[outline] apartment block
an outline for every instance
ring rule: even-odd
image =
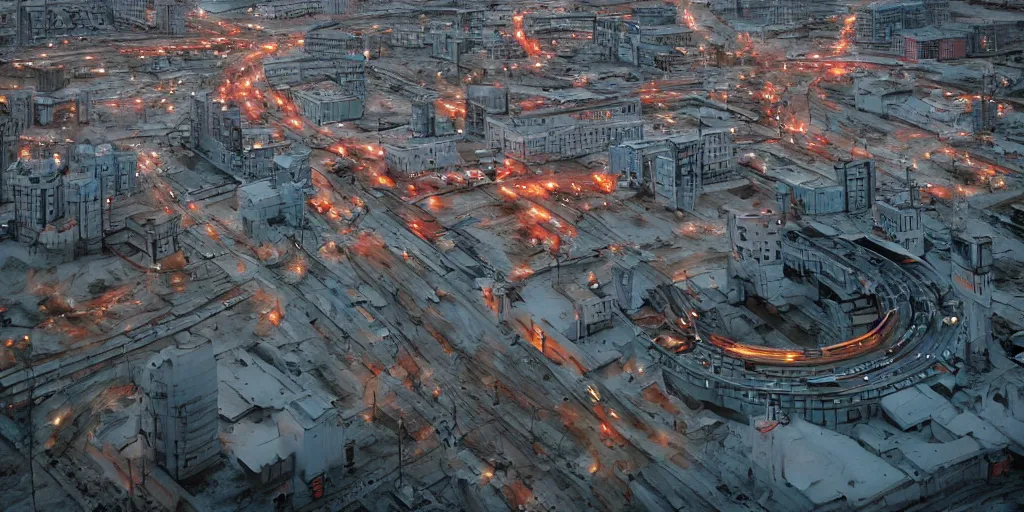
[[[643,121],[641,117],[641,104],[638,98],[581,102],[575,105],[513,113],[505,116],[488,117],[486,123],[486,139],[489,147],[502,150],[507,157],[526,162],[540,162],[575,158],[588,154],[607,150],[610,145],[643,138]]]

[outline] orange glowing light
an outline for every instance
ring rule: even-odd
[[[533,269],[527,266],[523,265],[519,265],[512,270],[509,275],[509,281],[515,282],[524,280],[533,275],[534,271]]]
[[[389,177],[385,175],[379,175],[376,177],[377,185],[388,188],[392,188],[395,186],[395,182]]]
[[[591,177],[601,192],[610,193],[614,192],[616,188],[616,181],[609,175],[598,173],[594,173]]]
[[[513,16],[513,20],[514,37],[517,42],[530,57],[534,57],[540,55],[542,51],[538,40],[526,36],[523,26],[523,14],[517,14]]]

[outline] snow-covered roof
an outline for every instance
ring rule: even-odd
[[[953,417],[956,413],[952,406],[947,400],[925,385],[920,384],[913,387],[905,389],[882,398],[881,405],[884,412],[901,430],[908,430],[926,421],[946,415],[946,417]]]
[[[859,508],[904,485],[909,479],[899,470],[877,456],[870,453],[849,437],[807,422],[795,416],[789,425],[781,426],[771,431],[773,465],[780,474],[776,476],[800,491],[814,504],[821,505],[843,499],[853,508]],[[756,432],[754,442],[770,442],[765,439],[757,439]]]

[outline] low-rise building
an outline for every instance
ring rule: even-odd
[[[322,0],[325,15],[326,14],[348,14],[352,8],[353,4],[352,0]]]
[[[617,310],[615,298],[611,296],[601,296],[588,289],[583,287],[576,283],[569,283],[560,287],[560,292],[572,302],[575,320],[566,335],[570,340],[578,340],[611,326],[614,312]]]
[[[1006,21],[987,19],[958,18],[957,22],[943,24],[943,28],[961,31],[967,35],[967,55],[980,55],[1000,52],[1024,42],[1024,21]]]
[[[942,61],[966,58],[967,54],[967,48],[968,38],[966,33],[958,30],[924,27],[916,29],[901,31],[893,41],[893,52],[912,62],[917,62],[923,60],[935,60]]]
[[[5,195],[2,179],[3,172],[17,159],[20,148],[20,135],[26,130],[34,125],[33,106],[33,91],[20,89],[2,89],[0,93],[0,203],[9,201]]]
[[[894,200],[875,202],[873,209],[874,224],[884,233],[888,239],[900,245],[914,255],[923,256],[925,251],[923,226],[921,224],[921,210],[910,201],[908,196],[905,195]]]
[[[663,62],[665,55],[685,55],[683,47],[693,45],[694,33],[687,27],[675,24],[657,25],[643,25],[637,20],[620,16],[599,17],[595,22],[594,40],[602,56],[607,59],[630,63],[636,66],[655,67],[660,55]]]
[[[251,482],[262,488],[282,486],[292,506],[299,508],[324,497],[328,484],[327,475],[330,470],[341,466],[346,460],[344,427],[337,409],[321,396],[307,392],[304,396],[295,399],[282,409],[271,411],[257,422],[245,420],[236,424],[235,429],[245,434],[244,442],[232,447],[235,456]]]
[[[749,22],[766,25],[790,25],[808,19],[808,8],[810,3],[805,0],[736,0],[734,10],[731,14],[737,18]]]
[[[366,45],[363,37],[335,28],[309,30],[305,35],[303,46],[305,52],[316,57],[328,59],[344,57],[350,55],[362,55]]]
[[[403,176],[414,176],[426,172],[433,172],[451,169],[459,165],[461,161],[456,146],[456,138],[431,138],[429,139],[410,139],[401,143],[384,144],[385,160],[389,172]]]
[[[467,88],[465,134],[469,137],[476,137],[483,138],[486,134],[486,120],[488,116],[496,116],[508,114],[508,91],[504,88],[486,85],[469,85]]]
[[[324,13],[324,5],[322,0],[272,0],[268,2],[257,4],[256,11],[262,17],[273,19],[287,19]]]
[[[631,7],[630,12],[632,19],[644,26],[671,25],[677,23],[678,12],[678,8],[676,4],[659,2],[657,3],[639,3],[635,4]]]
[[[146,28],[148,25],[147,14],[148,0],[110,0],[109,7],[113,20],[115,26],[120,29],[135,29]]]
[[[774,168],[769,171],[769,177],[776,179],[776,195],[780,211],[784,213],[793,212],[797,215],[817,215],[841,213],[845,210],[845,193],[843,187],[833,179],[812,172],[790,167]]]
[[[300,113],[308,120],[318,125],[323,125],[361,118],[363,114],[364,102],[360,95],[351,93],[333,81],[324,81],[319,83],[296,87],[292,89],[292,97]]]
[[[269,84],[274,87],[289,86],[323,80],[334,79],[341,73],[348,74],[360,72],[356,63],[361,62],[362,56],[356,55],[350,55],[345,58],[320,58],[304,52],[294,52],[286,55],[274,58],[268,58],[264,60],[264,74]]]
[[[392,27],[388,40],[388,44],[392,47],[409,48],[425,48],[427,40],[427,27],[421,24],[400,24]]]
[[[298,227],[302,220],[302,212],[304,205],[304,194],[301,183],[288,182],[275,186],[271,180],[261,180],[238,187],[236,194],[237,207],[241,215],[244,233],[257,244],[271,240],[268,230],[271,225],[282,224],[293,227]]]
[[[18,45],[19,33],[18,26],[19,15],[18,8],[20,1],[14,0],[2,0],[0,3],[0,47],[10,48]]]
[[[486,121],[486,139],[489,147],[502,150],[507,157],[526,162],[539,162],[569,159],[606,150],[611,144],[643,139],[643,121],[641,115],[641,104],[638,98],[612,100],[586,101],[566,106],[511,113],[505,116],[489,116]]]
[[[199,92],[193,99],[189,143],[191,148],[216,167],[231,174],[249,179],[260,179],[271,176],[275,170],[273,161],[276,151],[284,144],[269,144],[269,138],[262,133],[252,133],[255,129],[242,130],[241,109],[232,102],[225,103],[215,100],[209,92]]]
[[[36,80],[36,91],[43,93],[50,93],[58,91],[68,85],[70,81],[70,75],[62,64],[50,64],[46,65],[35,66],[33,70]]]
[[[310,159],[313,150],[304,146],[298,145],[292,147],[288,153],[281,154],[274,156],[274,163],[276,170],[274,178],[274,184],[278,186],[290,182],[299,183],[304,187],[311,187],[312,183],[312,179]]]
[[[19,160],[5,170],[3,184],[6,190],[5,195],[14,205],[13,238],[31,245],[47,226],[64,223],[66,205],[65,196],[65,175],[67,171],[67,164],[58,155],[51,159]]]
[[[127,242],[144,255],[143,261],[148,265],[157,266],[163,259],[173,255],[180,250],[179,237],[181,230],[181,214],[170,214],[161,211],[157,212],[145,212],[132,215],[126,219],[126,226],[128,230]]]
[[[880,0],[861,7],[855,10],[856,18],[854,32],[855,40],[858,45],[888,50],[893,40],[900,31],[925,27],[927,23],[925,6],[923,0]]]
[[[870,160],[857,160],[837,163],[833,166],[834,178],[820,173],[790,168],[769,169],[768,176],[776,180],[776,198],[781,212],[797,215],[823,215],[841,213],[860,213],[871,209],[875,202],[876,182],[874,163]]]
[[[75,225],[79,246],[75,253],[79,254],[96,254],[102,249],[103,237],[103,209],[105,205],[101,193],[100,180],[85,173],[69,174],[65,188],[66,212],[67,216],[75,219]]]
[[[442,115],[438,115],[434,101],[413,102],[410,124],[410,129],[414,138],[435,137],[453,136],[456,132],[452,119]]]
[[[99,180],[100,190],[104,199],[131,195],[137,191],[138,159],[135,151],[119,149],[108,143],[94,145],[86,142],[76,145],[71,154],[71,165],[77,171],[93,177]]]
[[[705,186],[727,182],[736,178],[736,163],[731,132],[724,129],[716,129],[658,140],[629,142],[610,147],[610,171],[627,179],[632,187],[640,188],[645,187],[653,192],[657,201],[668,209],[692,211]]]

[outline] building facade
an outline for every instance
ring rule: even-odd
[[[968,38],[966,33],[957,30],[939,29],[932,27],[927,27],[919,29],[902,31],[893,40],[893,51],[912,63],[924,60],[935,60],[942,61],[960,59],[967,57]]]
[[[292,97],[300,113],[308,120],[318,125],[322,125],[361,118],[363,114],[364,102],[360,95],[350,93],[330,80],[318,83],[292,88]]]
[[[508,91],[504,88],[486,85],[469,85],[467,89],[465,131],[467,137],[482,138],[486,136],[486,120],[488,116],[500,116],[508,113]]]
[[[364,38],[339,29],[323,29],[308,31],[305,36],[303,46],[305,52],[316,57],[329,59],[344,57],[350,55],[362,55],[365,48]]]
[[[389,172],[403,176],[413,176],[427,172],[433,172],[451,169],[457,166],[461,161],[457,151],[455,139],[411,139],[399,145],[395,144],[384,144],[385,160]]]
[[[705,186],[726,182],[736,178],[736,164],[732,136],[728,130],[716,129],[666,139],[630,142],[614,146],[609,149],[610,171],[628,180],[631,187],[649,189],[659,203],[672,210],[694,211],[695,206]]]
[[[156,28],[158,32],[171,35],[183,35],[186,31],[186,25],[185,18],[188,10],[188,6],[183,0],[155,0],[154,4]]]
[[[924,240],[924,232],[921,223],[921,208],[914,207],[909,201],[897,202],[878,201],[874,205],[873,211],[874,223],[891,241],[900,245],[916,256],[923,256],[925,251]]]
[[[270,225],[278,223],[297,228],[302,220],[302,211],[304,204],[303,184],[290,182],[276,185],[270,180],[261,180],[241,186],[236,191],[237,205],[241,215],[244,232],[257,244],[271,240],[268,232]]]
[[[134,151],[119,150],[109,143],[93,145],[86,142],[75,147],[71,155],[71,163],[75,170],[93,177],[99,180],[100,190],[104,198],[110,198],[131,195],[137,191],[138,159]]]
[[[11,231],[15,239],[27,244],[33,244],[41,233],[49,227],[63,225],[66,221],[65,216],[66,208],[65,191],[67,163],[58,158],[52,159],[20,160],[11,165],[4,173],[5,196],[14,204],[14,225]]]
[[[964,303],[964,321],[967,333],[967,342],[966,355],[979,354],[985,350],[992,336],[991,327],[992,290],[994,263],[992,248],[993,238],[986,236],[970,236],[960,233],[954,233],[950,248],[952,280],[955,293]]]
[[[110,0],[111,11],[113,16],[113,23],[120,29],[139,29],[148,27],[147,10],[149,2],[146,0]]]
[[[273,0],[266,3],[261,3],[257,5],[256,10],[262,17],[273,19],[287,19],[320,14],[324,12],[324,4],[322,0]]]
[[[926,26],[928,18],[924,3],[920,0],[881,0],[867,5],[855,10],[856,19],[855,24],[855,40],[859,45],[881,47],[886,49],[901,30],[914,29]]]
[[[140,251],[144,256],[145,263],[152,266],[158,266],[163,259],[176,253],[180,250],[179,237],[181,230],[181,214],[170,215],[162,212],[149,213],[145,212],[128,217],[125,224],[128,230],[128,243]]]
[[[218,413],[218,396],[217,365],[211,340],[190,340],[162,350],[151,358],[143,369],[140,384],[143,394],[142,432],[153,460],[173,478],[180,481],[195,475],[208,468],[219,460],[220,451]]]
[[[780,294],[784,280],[782,249],[783,231],[786,225],[785,216],[781,214],[741,214],[731,213],[727,221],[728,234],[732,248],[732,256],[728,258],[727,268],[730,298],[732,302],[739,302],[750,296],[755,296],[773,304],[785,303]]]
[[[502,150],[507,157],[526,162],[539,162],[576,158],[588,154],[607,150],[611,144],[643,139],[643,121],[641,115],[641,104],[638,98],[588,102],[572,106],[522,112],[505,116],[493,116],[486,119],[486,139],[489,147]]]
[[[280,87],[286,85],[293,86],[299,84],[338,78],[340,74],[351,75],[361,75],[364,65],[361,60],[363,56],[353,55],[343,58],[334,58],[328,59],[320,58],[304,53],[297,53],[276,58],[267,58],[264,62],[264,74],[268,82],[274,87]]]

